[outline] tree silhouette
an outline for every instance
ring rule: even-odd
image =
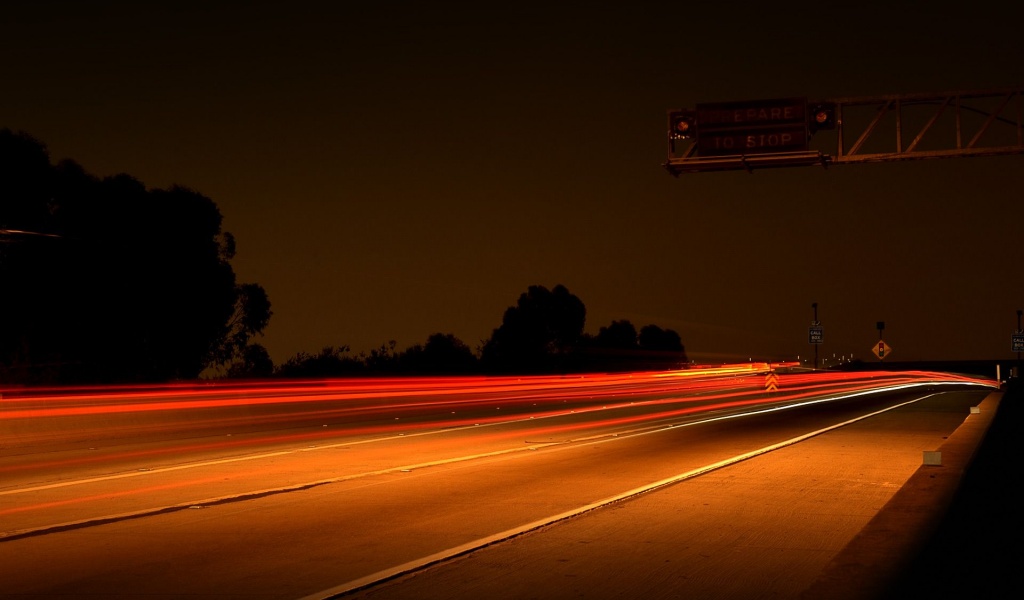
[[[361,362],[355,358],[348,355],[350,348],[346,345],[336,347],[330,346],[323,347],[320,352],[312,355],[304,352],[299,352],[278,367],[274,374],[282,377],[291,378],[302,378],[335,377],[347,374],[355,374],[364,370]]]
[[[595,347],[620,350],[634,350],[638,349],[638,334],[634,325],[628,320],[613,321],[609,326],[600,328],[598,333],[593,339],[593,344]]]
[[[474,372],[477,368],[478,362],[476,357],[468,346],[452,334],[434,333],[428,337],[425,345],[414,345],[401,354],[399,358],[400,370],[405,373],[438,374],[466,374]]]
[[[226,367],[230,371],[238,362],[243,372],[249,372],[252,359],[260,355],[260,351],[267,352],[261,345],[250,343],[254,337],[262,334],[263,329],[268,325],[272,313],[269,299],[264,289],[257,284],[242,284],[236,287],[236,295],[233,313],[229,320],[224,324],[221,336],[224,341],[213,349],[208,363]],[[274,369],[272,363],[267,375]]]
[[[668,329],[663,329],[653,324],[644,326],[640,331],[638,338],[638,342],[641,349],[653,351],[676,352],[683,352],[684,348],[682,344],[680,336],[675,331]]]
[[[551,290],[539,285],[531,286],[519,298],[516,305],[508,308],[504,313],[502,325],[493,331],[491,338],[483,344],[481,360],[488,370],[531,372],[571,369],[573,355],[581,338],[586,319],[586,310],[582,301],[560,283]]]
[[[247,344],[241,352],[241,356],[230,365],[227,371],[227,376],[234,378],[266,378],[274,375],[274,367],[273,362],[266,348],[260,344]]]
[[[670,329],[663,329],[655,325],[648,325],[641,328],[638,338],[638,342],[641,350],[646,356],[648,368],[670,368],[675,369],[687,366],[688,360],[685,350],[678,333]]]
[[[398,367],[398,355],[395,350],[396,346],[396,340],[390,340],[377,348],[372,350],[367,354],[361,353],[360,358],[364,368],[367,372],[378,374],[395,372]]]
[[[149,381],[195,378],[206,368],[241,358],[248,341],[261,333],[270,318],[269,299],[258,284],[237,285],[229,262],[234,252],[234,238],[221,231],[222,215],[212,200],[183,186],[150,190],[126,173],[98,180],[75,163],[66,160],[52,166],[45,146],[30,136],[0,129],[0,228],[3,232],[0,265],[6,288],[0,298],[0,366],[10,381],[86,382]]]

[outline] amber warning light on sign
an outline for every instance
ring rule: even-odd
[[[809,128],[811,133],[821,130],[827,130],[836,128],[836,105],[833,103],[820,103],[813,106],[810,111],[810,115]]]
[[[670,126],[671,136],[675,139],[686,139],[694,137],[697,131],[696,122],[697,124],[695,111],[676,111],[670,115]]]

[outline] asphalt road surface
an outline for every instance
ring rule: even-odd
[[[102,423],[118,416],[74,403],[76,427],[59,426],[41,434],[30,418],[11,428],[0,464],[0,598],[323,598],[350,595],[385,598],[748,597],[796,598],[836,569],[833,562],[921,467],[922,451],[938,449],[965,424],[983,422],[987,412],[971,414],[971,407],[992,405],[991,389],[963,384],[837,399],[849,383],[786,399],[750,392],[751,382],[731,377],[714,385],[677,389],[621,381],[580,394],[571,402],[549,389],[473,392],[473,405],[454,404],[435,390],[403,412],[387,413],[374,399],[358,417],[324,410],[284,419],[270,410],[248,410],[244,421],[228,414],[185,418],[180,408],[106,434]],[[18,410],[57,410],[58,405],[23,403]],[[226,423],[238,432],[212,437]],[[764,411],[797,402],[800,408]],[[516,417],[493,418],[502,409]]]
[[[721,469],[466,555],[427,570],[409,573],[382,584],[370,586],[344,597],[401,599],[464,598],[718,598],[729,599],[784,598],[876,599],[889,591],[934,528],[956,485],[957,472],[939,485],[926,470],[909,499],[894,503],[895,495],[920,469],[957,469],[961,467],[947,449],[945,466],[921,467],[923,448],[945,448],[953,415],[981,397],[951,394],[930,398]],[[902,597],[915,597],[927,588],[907,586]],[[980,404],[987,413],[995,409],[995,395]],[[982,430],[988,420],[973,415]],[[968,445],[981,432],[970,431]],[[892,512],[879,519],[884,506]]]

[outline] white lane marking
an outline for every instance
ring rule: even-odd
[[[398,472],[409,472],[419,469],[453,463],[497,456],[559,444],[559,442],[544,444],[535,444],[531,447],[520,447],[466,456],[438,460],[348,475],[279,487],[209,498],[118,514],[95,517],[74,521],[0,533],[0,541],[90,525],[94,525],[176,511],[182,509],[237,501],[301,490],[372,476]]]
[[[175,471],[245,461],[254,460],[317,450],[323,450],[403,439],[453,432],[482,426],[486,427],[525,422],[525,418],[484,424],[478,424],[405,434],[359,440],[354,440],[322,445],[221,459],[150,469],[145,469],[90,478],[71,480],[23,488],[0,490],[0,496],[16,494],[72,486]],[[392,470],[388,470],[357,474],[349,477],[373,475]],[[543,416],[537,418],[552,418],[568,414],[566,413]],[[467,460],[476,456],[453,459],[454,460]]]
[[[778,406],[748,412],[731,414],[679,424],[672,424],[654,429],[636,430],[622,434],[608,434],[601,436],[556,442],[533,443],[530,447],[521,447],[390,468],[286,486],[198,500],[112,515],[107,515],[74,521],[0,533],[0,541],[39,535],[47,533],[166,513],[198,506],[239,501],[316,487],[366,477],[396,472],[405,472],[428,467],[467,461],[536,449],[542,447],[605,443],[659,432],[679,427],[790,409],[800,406],[833,401],[851,397],[903,388],[919,387],[928,384],[908,384],[894,388],[878,389],[814,400],[790,405]],[[747,458],[846,425],[926,398],[937,394],[929,394],[798,438],[748,454]],[[716,462],[715,466],[652,484],[625,494],[633,495],[725,466]],[[169,471],[224,462],[231,462],[311,450],[305,449],[185,465],[163,469]],[[134,472],[109,477],[109,479],[154,473],[158,470],[142,473]],[[24,489],[6,492],[11,493],[30,491]],[[618,501],[618,498],[601,502],[606,503]],[[340,443],[333,446],[346,446],[352,444]],[[378,440],[364,440],[360,443],[373,442]],[[442,431],[415,434],[426,435]],[[51,487],[62,487],[59,483]],[[76,482],[66,482],[67,486]],[[568,517],[558,516],[559,520]],[[108,478],[95,478],[101,480]]]
[[[0,496],[12,495],[141,476],[153,475],[182,470],[268,458],[315,450],[323,450],[388,441],[401,438],[409,438],[446,433],[483,426],[488,427],[527,422],[536,418],[532,416],[527,419],[516,419],[491,423],[418,432],[407,434],[399,434],[385,437],[341,442],[319,446],[257,454],[113,474],[90,478],[70,480],[35,486],[5,490],[0,490]],[[948,384],[945,382],[922,382],[875,389],[856,393],[823,398],[818,400],[791,404],[685,423],[679,425],[692,425],[717,420],[758,414],[799,407],[804,405],[830,401],[869,394],[923,386]],[[539,419],[555,418],[568,415],[570,413],[557,413],[535,417]],[[621,437],[642,434],[635,430],[628,430],[617,435]],[[607,433],[571,441],[577,442],[606,437]],[[394,470],[394,469],[353,475],[348,477],[359,477]],[[470,460],[478,456],[458,457],[449,461]],[[664,427],[657,427],[644,433],[660,432]],[[614,406],[612,408],[628,408],[633,403]],[[949,385],[963,385],[963,382],[948,382]],[[607,408],[586,410],[586,412],[596,412]],[[539,444],[551,444],[551,442],[539,442]]]
[[[289,454],[296,452],[297,451],[285,451],[210,461],[152,469],[140,469],[136,471],[82,479],[72,480],[36,486],[6,490],[0,490],[0,496],[32,492],[65,487],[120,479],[139,476],[156,474],[186,469],[257,459]]]
[[[511,529],[463,544],[411,561],[379,571],[328,589],[302,597],[298,600],[327,600],[381,583],[388,580],[413,572],[524,534],[608,505],[711,472],[808,439],[848,425],[937,395],[933,393],[923,396],[780,442],[629,490],[610,497]],[[727,416],[707,420],[711,421],[734,417]],[[757,412],[767,412],[783,409],[776,408]],[[822,402],[829,400],[817,400],[807,404]]]

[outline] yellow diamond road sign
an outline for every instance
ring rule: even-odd
[[[883,340],[879,340],[876,345],[872,349],[872,353],[875,355],[881,360],[888,356],[892,350],[890,346],[885,342]]]

